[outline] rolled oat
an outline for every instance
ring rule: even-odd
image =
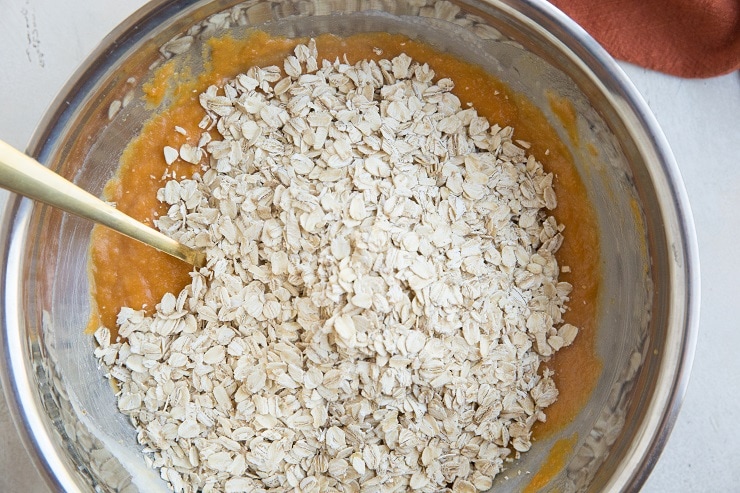
[[[169,181],[157,197],[171,207],[156,225],[178,241],[207,251],[208,263],[181,293],[164,295],[153,316],[128,308],[121,309],[117,342],[103,326],[96,334],[96,354],[120,386],[119,409],[131,417],[148,459],[175,491],[440,491],[469,492],[488,489],[508,458],[514,458],[531,447],[531,428],[558,395],[549,370],[538,373],[540,363],[574,340],[578,329],[561,321],[571,285],[558,281],[559,269],[554,254],[562,242],[562,227],[546,212],[557,205],[551,177],[513,136],[513,129],[492,124],[471,108],[462,108],[451,79],[437,79],[429,67],[403,54],[391,60],[347,62],[319,60],[314,42],[298,46],[282,67],[253,68],[221,87],[211,87],[199,97],[206,114],[199,127],[218,131],[220,141],[205,131],[197,146],[165,147],[168,165],[178,158],[202,167],[191,179]]]

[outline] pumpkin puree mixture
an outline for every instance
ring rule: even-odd
[[[403,53],[430,66],[438,78],[449,77],[455,82],[454,92],[464,106],[470,102],[480,115],[501,126],[512,126],[515,130],[514,138],[531,142],[530,153],[543,164],[545,171],[554,173],[559,206],[550,213],[565,227],[564,241],[556,256],[560,266],[570,266],[570,272],[561,272],[560,279],[573,285],[568,312],[563,316],[566,322],[579,327],[579,334],[574,344],[557,352],[547,366],[555,371],[554,379],[560,392],[558,400],[547,409],[547,422],[535,424],[533,436],[542,439],[560,430],[572,420],[586,402],[600,375],[601,365],[595,350],[595,323],[600,280],[597,223],[583,184],[573,164],[571,155],[539,109],[479,67],[439,52],[427,45],[399,35],[373,33],[341,38],[323,34],[315,39],[320,57],[332,60],[346,56],[350,64],[362,59],[391,58]],[[105,187],[105,198],[116,203],[120,210],[149,225],[160,215],[166,214],[167,206],[156,199],[157,191],[166,183],[161,178],[167,168],[179,178],[189,177],[200,168],[178,160],[168,167],[163,156],[163,146],[196,145],[201,131],[197,126],[204,114],[197,97],[211,84],[220,84],[253,66],[279,65],[301,40],[272,37],[258,31],[241,40],[229,37],[210,39],[207,44],[210,61],[203,74],[195,77],[175,72],[174,61],[161,66],[144,88],[149,104],[158,105],[166,98],[172,102],[145,124],[140,133],[126,148],[118,175]],[[177,293],[190,282],[190,266],[102,227],[95,227],[91,243],[91,284],[96,307],[87,328],[91,332],[102,324],[109,328],[115,339],[116,317],[121,307],[143,308],[150,314],[166,292]],[[546,484],[564,465],[563,453],[570,453],[575,441],[568,439],[537,475],[537,486]],[[186,135],[174,131],[175,126],[183,127]]]

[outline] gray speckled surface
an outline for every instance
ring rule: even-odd
[[[684,80],[621,64],[653,110],[673,149],[685,181],[695,217],[701,257],[702,297],[701,329],[691,381],[681,413],[663,454],[643,490],[647,492],[698,492],[739,491],[740,475],[737,459],[740,455],[740,396],[737,391],[740,378],[740,360],[734,351],[740,347],[740,325],[735,309],[740,293],[740,263],[736,252],[740,237],[740,194],[737,190],[740,180],[740,73],[704,80]],[[0,109],[0,138],[18,147],[24,147],[48,105],[80,62],[111,29],[145,2],[141,0],[115,1],[0,0]],[[4,398],[0,394],[0,431],[4,438],[0,451],[0,492],[49,492],[23,447],[8,414]],[[0,190],[0,209],[4,206],[6,194]]]

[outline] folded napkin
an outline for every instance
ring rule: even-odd
[[[708,77],[724,74],[740,69],[740,0],[549,0],[556,6],[577,22],[608,50],[616,58],[656,70],[683,77]]]

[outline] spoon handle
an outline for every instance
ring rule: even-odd
[[[205,263],[205,254],[185,246],[168,237],[160,232],[141,223],[73,184],[10,145],[0,140],[0,187],[104,225],[120,233],[149,245],[165,253],[201,268]]]

